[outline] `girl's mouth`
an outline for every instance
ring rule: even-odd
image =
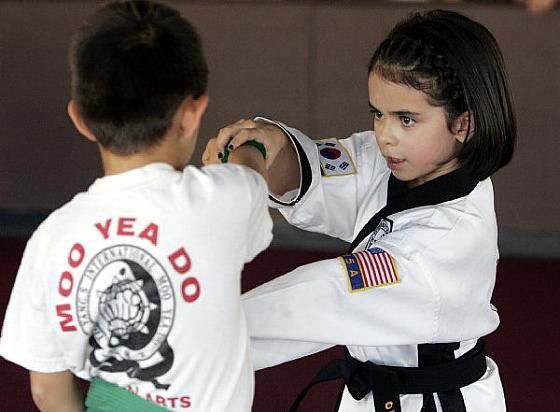
[[[391,157],[386,157],[386,160],[388,168],[392,170],[395,170],[400,168],[404,162],[404,160]]]

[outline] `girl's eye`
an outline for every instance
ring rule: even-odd
[[[383,117],[383,113],[380,112],[376,110],[372,109],[369,111],[372,113],[375,120],[381,120]]]
[[[415,122],[415,120],[409,117],[405,116],[401,116],[401,121],[404,126],[409,127],[407,126],[412,126]]]

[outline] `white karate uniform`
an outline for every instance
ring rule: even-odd
[[[243,303],[246,310],[254,363],[257,369],[269,367],[314,353],[338,344],[347,346],[352,357],[380,365],[403,366],[419,366],[419,344],[458,342],[453,354],[456,358],[473,347],[477,339],[494,331],[500,322],[497,311],[490,303],[498,261],[497,234],[492,183],[487,179],[478,183],[468,195],[391,214],[378,229],[359,244],[354,252],[370,249],[369,258],[385,257],[390,264],[364,270],[358,284],[354,284],[350,268],[342,258],[325,260],[302,266],[243,295]],[[326,234],[350,242],[371,217],[387,203],[387,191],[390,173],[377,145],[373,131],[357,133],[348,138],[313,141],[299,131],[277,123],[290,135],[299,152],[302,181],[301,188],[273,201],[289,223],[305,230]],[[505,401],[496,363],[487,357],[487,371],[480,380],[460,389],[467,411],[505,411]],[[374,408],[371,393],[361,400],[353,399],[346,389],[339,410],[371,412]],[[421,411],[423,395],[409,394],[400,396],[402,411]],[[438,411],[444,410],[435,394],[435,403]]]
[[[98,179],[89,189],[49,216],[34,233],[26,248],[7,310],[0,342],[0,355],[34,372],[57,372],[67,370],[84,379],[98,377],[127,389],[172,411],[251,411],[254,391],[254,373],[249,354],[249,340],[240,298],[240,276],[243,266],[268,246],[271,240],[272,221],[268,212],[266,182],[256,172],[238,165],[214,165],[198,169],[190,166],[181,172],[164,163],[155,163],[131,171]]]

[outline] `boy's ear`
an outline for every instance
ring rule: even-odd
[[[456,138],[460,143],[464,143],[470,139],[473,136],[475,127],[473,116],[470,112],[465,112],[460,115],[454,120],[453,125],[452,131]]]
[[[98,140],[95,137],[87,127],[84,122],[74,101],[75,100],[70,100],[67,106],[67,110],[68,114],[77,130],[85,137],[89,140],[95,142]]]
[[[208,95],[204,94],[196,99],[189,97],[186,99],[180,109],[181,111],[181,126],[187,136],[195,136],[199,128],[203,114],[204,114],[208,105],[209,99]]]

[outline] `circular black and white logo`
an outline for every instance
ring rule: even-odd
[[[125,372],[140,379],[152,381],[156,384],[155,378],[168,371],[173,362],[173,352],[167,343],[167,338],[173,324],[175,307],[175,300],[171,283],[166,271],[156,259],[143,249],[129,245],[118,245],[103,250],[94,256],[87,265],[78,285],[77,296],[78,321],[83,333],[91,336],[90,341],[93,350],[90,355],[91,366],[110,372]],[[149,370],[141,368],[143,363],[150,363]]]

